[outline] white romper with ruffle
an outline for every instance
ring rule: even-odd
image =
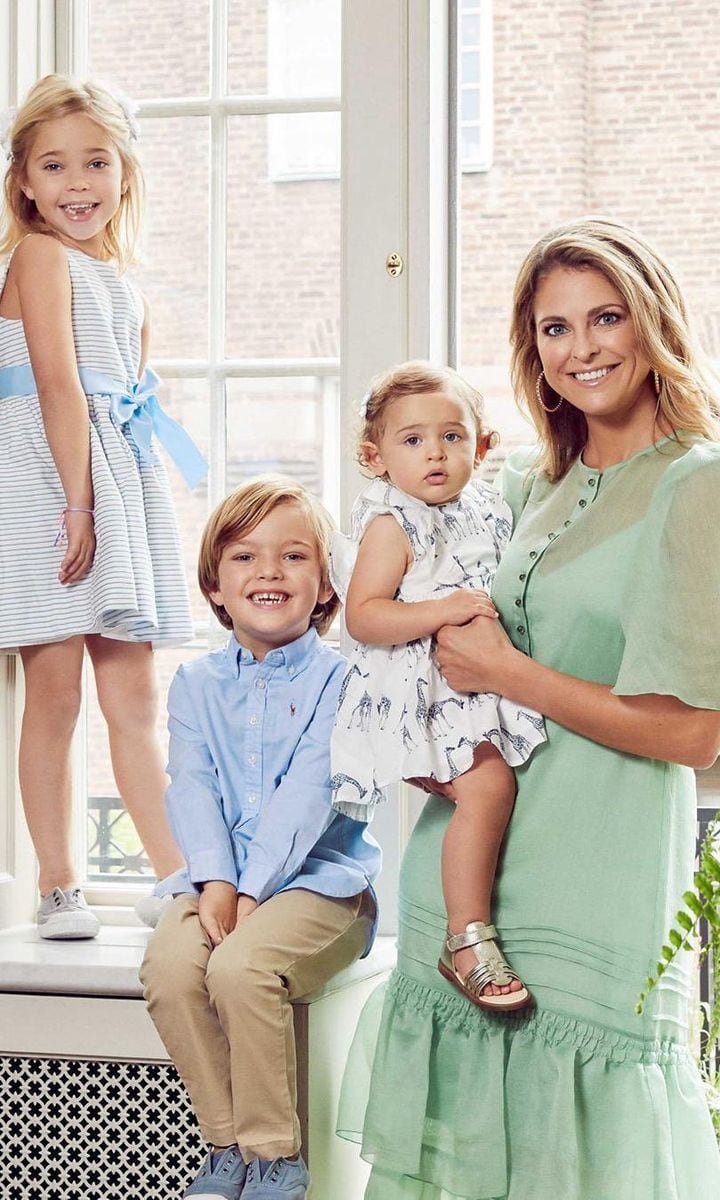
[[[459,694],[451,690],[440,673],[432,653],[434,639],[429,637],[394,646],[355,644],[340,694],[331,752],[333,807],[353,818],[367,820],[368,810],[383,799],[387,786],[415,776],[450,781],[472,767],[474,748],[485,741],[494,744],[511,767],[522,764],[545,738],[542,716],[492,693]],[[407,536],[415,561],[401,582],[395,599],[407,603],[441,598],[460,588],[490,591],[496,568],[513,529],[510,509],[493,487],[479,480],[471,480],[456,501],[434,507],[412,497],[385,480],[375,478],[359,496],[351,514],[351,537],[334,533],[331,545],[331,577],[338,594],[345,600],[360,541],[372,519],[391,513]]]

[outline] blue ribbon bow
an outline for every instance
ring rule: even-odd
[[[137,446],[142,461],[152,464],[157,461],[152,446],[153,434],[171,457],[191,489],[197,486],[207,474],[207,463],[190,436],[181,425],[163,410],[154,392],[161,380],[151,367],[146,367],[140,380],[132,384],[130,390],[101,371],[80,367],[79,372],[80,382],[87,395],[109,395],[111,416],[119,427],[127,426]],[[15,367],[0,369],[0,397],[20,396],[36,394],[37,390],[30,364],[21,364]]]

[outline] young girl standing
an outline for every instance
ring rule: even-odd
[[[10,254],[0,270],[0,550],[0,646],[19,647],[25,675],[25,703],[20,746],[20,783],[26,817],[39,861],[39,933],[44,937],[93,937],[99,928],[78,887],[70,849],[71,782],[70,745],[80,706],[82,658],[86,647],[94,668],[99,702],[108,727],[112,763],[118,787],[159,880],[183,867],[164,814],[165,775],[155,734],[156,696],[151,652],[153,644],[183,643],[193,632],[168,481],[152,442],[153,433],[165,442],[191,484],[201,479],[205,467],[189,437],[161,411],[152,390],[156,377],[147,369],[148,321],[142,297],[121,271],[132,258],[142,197],[142,174],[132,146],[137,129],[127,105],[99,87],[52,74],[35,84],[13,121],[6,146],[10,162],[5,181],[5,208],[0,253]]]
[[[499,851],[515,798],[513,767],[525,761],[545,736],[542,717],[494,694],[460,695],[449,690],[433,660],[433,637],[443,625],[463,625],[480,614],[496,615],[488,595],[498,560],[511,534],[511,511],[492,487],[471,477],[493,441],[484,425],[482,397],[452,370],[411,361],[374,380],[363,404],[358,458],[375,477],[357,500],[351,519],[351,539],[336,539],[333,548],[333,583],[346,598],[347,630],[358,642],[342,687],[332,747],[334,807],[362,819],[391,783],[414,778],[452,783],[456,807],[443,845],[442,880],[448,915],[448,934],[438,969],[478,1007],[502,1011],[527,1006],[531,996],[500,953],[491,919],[491,897]]]

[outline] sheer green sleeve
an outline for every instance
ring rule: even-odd
[[[694,707],[720,710],[720,444],[704,442],[697,444],[667,469],[659,483],[645,521],[637,561],[632,568],[629,587],[623,600],[622,617],[625,647],[613,693],[620,695],[656,694],[673,696]]]
[[[533,467],[537,459],[538,451],[536,447],[525,446],[514,449],[507,457],[500,471],[496,482],[499,491],[512,510],[514,526],[516,524],[529,496],[534,476]]]

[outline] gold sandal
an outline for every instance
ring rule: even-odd
[[[514,980],[522,982],[516,972],[511,969],[494,940],[498,935],[494,925],[477,921],[469,923],[463,933],[456,935],[448,935],[438,965],[441,974],[459,990],[469,1000],[481,1009],[503,1012],[521,1009],[532,1003],[532,996],[524,985],[518,990],[497,995],[483,993],[483,989],[491,984],[506,986]],[[463,948],[472,948],[479,964],[463,977],[455,968],[452,955]]]

